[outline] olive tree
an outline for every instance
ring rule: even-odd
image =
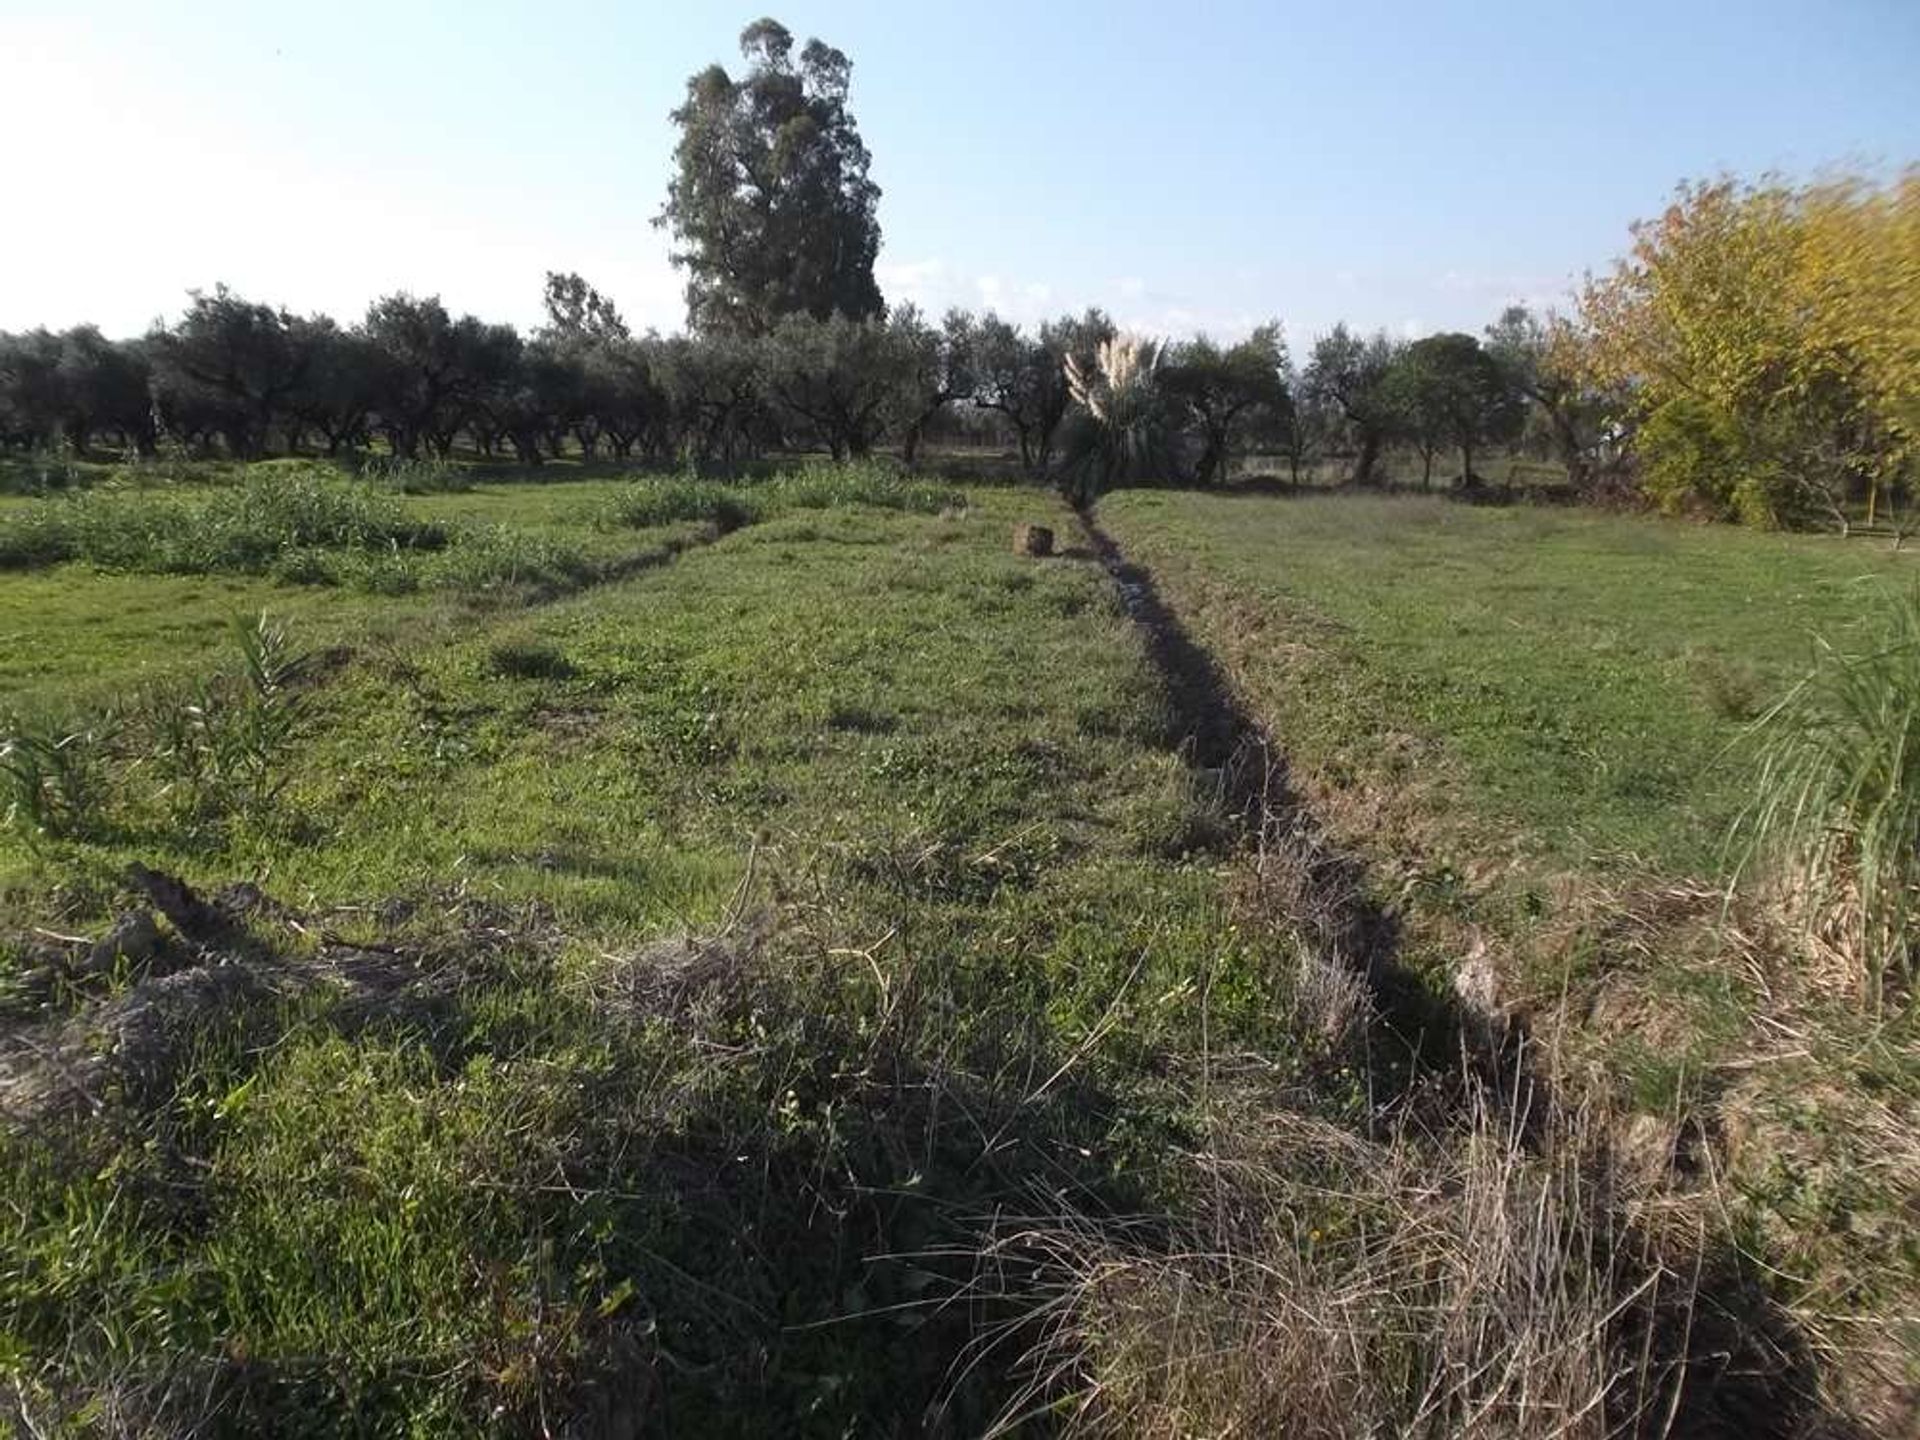
[[[1341,324],[1314,343],[1304,377],[1306,391],[1311,401],[1338,416],[1355,449],[1352,482],[1364,486],[1375,482],[1380,452],[1401,433],[1403,417],[1389,379],[1399,348],[1383,331],[1363,338]]]
[[[156,384],[178,409],[199,404],[218,418],[214,421],[234,455],[248,458],[262,453],[273,426],[285,418],[289,400],[303,381],[308,358],[295,318],[283,309],[250,302],[219,284],[212,293],[192,292],[192,303],[177,325],[159,328],[151,338]]]
[[[1457,447],[1462,455],[1461,485],[1476,484],[1472,458],[1479,447],[1518,435],[1524,416],[1523,404],[1504,367],[1470,335],[1444,332],[1413,342],[1400,353],[1388,374],[1388,389],[1396,399],[1408,429],[1421,446],[1424,462],[1423,483],[1430,483],[1432,456],[1439,446]]]
[[[756,345],[761,388],[789,435],[797,433],[819,442],[837,459],[868,455],[906,403],[907,356],[899,342],[899,333],[880,321],[854,321],[838,315],[821,321],[797,315],[788,317]]]
[[[1289,404],[1284,378],[1285,348],[1277,321],[1256,329],[1247,339],[1225,348],[1203,336],[1175,347],[1160,369],[1159,383],[1200,437],[1200,451],[1194,466],[1194,479],[1205,486],[1224,479],[1234,452],[1258,420],[1283,421]]]
[[[1552,448],[1574,488],[1584,490],[1592,483],[1613,402],[1585,377],[1582,352],[1583,338],[1570,320],[1551,313],[1542,320],[1523,305],[1509,306],[1485,332],[1486,350],[1503,366],[1514,389],[1536,408],[1551,438]]]

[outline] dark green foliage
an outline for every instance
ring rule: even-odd
[[[147,451],[153,446],[150,345],[142,342],[116,343],[106,340],[95,326],[82,325],[57,335],[43,329],[21,334],[0,334],[0,446],[23,443],[47,450],[63,446],[70,455],[83,456],[94,439],[110,437],[124,450]]]
[[[1287,359],[1277,321],[1257,328],[1248,339],[1225,349],[1203,336],[1173,349],[1163,364],[1159,383],[1168,396],[1187,411],[1202,441],[1193,469],[1194,479],[1203,486],[1223,480],[1236,449],[1254,434],[1273,435],[1285,430],[1290,414],[1290,399],[1284,377]]]
[[[186,315],[175,326],[158,331],[150,341],[164,413],[174,409],[200,417],[202,424],[223,434],[231,454],[245,459],[265,452],[272,424],[282,414],[305,376],[309,355],[302,323],[286,311],[247,301],[222,285],[209,294],[195,292]]]
[[[1314,343],[1304,377],[1304,389],[1312,402],[1337,421],[1353,451],[1352,482],[1362,486],[1375,483],[1381,450],[1405,431],[1405,413],[1389,382],[1400,347],[1382,332],[1368,338],[1359,337],[1342,324]]]
[[[387,375],[379,407],[380,425],[395,453],[412,459],[426,444],[443,457],[450,453],[455,437],[493,389],[512,376],[520,351],[520,338],[510,327],[489,325],[470,315],[454,318],[435,296],[420,298],[402,293],[382,297],[369,308],[363,333],[380,355]]]
[[[896,398],[903,462],[914,467],[924,430],[952,404],[975,398],[979,384],[978,360],[979,324],[972,315],[956,308],[949,310],[938,328],[928,323],[915,306],[908,304],[895,307],[888,319],[891,359],[895,366],[898,391]]]
[[[764,335],[787,315],[873,319],[884,310],[872,269],[881,242],[875,212],[880,190],[868,177],[869,156],[846,104],[852,65],[842,52],[810,39],[795,61],[793,36],[779,23],[764,18],[742,32],[740,45],[750,67],[738,81],[716,64],[689,79],[686,102],[671,115],[681,132],[668,199],[660,218],[679,243],[673,259],[688,269],[688,324],[699,333]]]
[[[907,387],[913,378],[916,356],[906,335],[880,321],[853,321],[837,315],[821,321],[794,315],[780,322],[761,345],[760,382],[782,421],[789,438],[824,446],[836,460],[869,455],[881,436],[895,429],[911,402]]]
[[[1508,370],[1470,335],[1435,334],[1407,345],[1395,358],[1383,384],[1407,431],[1421,448],[1424,464],[1423,481],[1430,481],[1433,452],[1443,446],[1457,447],[1462,457],[1461,486],[1474,486],[1473,453],[1498,441],[1516,439],[1524,419],[1523,398]]]
[[[570,343],[605,343],[628,339],[630,333],[613,302],[575,273],[547,272],[543,301],[548,320],[545,333],[549,338]]]
[[[316,317],[302,325],[296,337],[305,350],[305,365],[280,418],[289,450],[297,449],[301,441],[317,433],[329,455],[356,454],[369,443],[375,413],[393,405],[400,378],[390,355],[365,331],[345,329],[328,317]]]
[[[673,427],[680,455],[697,467],[719,466],[730,472],[737,468],[738,459],[753,450],[755,425],[762,417],[759,353],[749,342],[725,335],[708,338],[676,337],[661,343],[654,355],[656,374],[673,416]]]
[[[972,399],[977,406],[998,413],[1016,434],[1023,467],[1031,473],[1045,469],[1050,462],[1054,436],[1067,405],[1067,390],[1059,359],[1046,344],[1028,337],[1017,327],[990,312],[980,319],[974,338]]]

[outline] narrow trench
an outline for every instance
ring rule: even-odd
[[[1368,892],[1364,863],[1330,843],[1289,776],[1285,753],[1241,697],[1224,669],[1167,603],[1150,569],[1131,561],[1090,509],[1075,517],[1144,640],[1191,765],[1218,774],[1234,825],[1246,842],[1265,848],[1275,836],[1307,859],[1309,907],[1317,912],[1313,938],[1363,980],[1371,1005],[1366,1044],[1378,1096],[1389,1103],[1416,1099],[1428,1124],[1463,1125],[1474,1103],[1497,1107],[1502,1124],[1533,1154],[1556,1144],[1557,1110],[1547,1079],[1531,1061],[1525,1030],[1501,1017],[1473,1012],[1453,994],[1441,992],[1402,963],[1400,919]],[[1640,1318],[1677,1381],[1661,1398],[1663,1414],[1607,1434],[1656,1435],[1665,1440],[1867,1440],[1868,1430],[1830,1405],[1821,1364],[1800,1323],[1757,1282],[1752,1261],[1725,1240],[1710,1240],[1704,1253],[1691,1257],[1691,1288],[1684,1315],[1653,1313]],[[1603,1194],[1611,1163],[1603,1143],[1580,1162],[1594,1171]],[[1615,1247],[1628,1247],[1637,1227],[1629,1224],[1611,1236]],[[1660,1254],[1659,1269],[1677,1280],[1676,1257]]]
[[[1094,554],[1112,578],[1127,612],[1139,627],[1190,764],[1218,777],[1230,821],[1245,841],[1257,846],[1282,843],[1305,865],[1314,939],[1332,959],[1351,970],[1365,987],[1371,1011],[1367,1045],[1379,1097],[1391,1103],[1416,1088],[1451,1092],[1457,1109],[1459,1084],[1467,1076],[1499,1097],[1529,1144],[1537,1143],[1544,1084],[1526,1061],[1523,1031],[1506,1017],[1473,1013],[1450,993],[1442,992],[1401,961],[1402,928],[1397,916],[1372,895],[1363,861],[1331,844],[1291,780],[1284,750],[1243,701],[1227,674],[1167,603],[1149,569],[1130,562],[1093,513],[1077,517]]]

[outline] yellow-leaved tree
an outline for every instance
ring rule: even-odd
[[[1800,276],[1806,307],[1823,345],[1850,358],[1868,422],[1878,432],[1869,436],[1869,519],[1887,490],[1911,475],[1920,458],[1920,167],[1915,167],[1892,186],[1876,189],[1853,182],[1835,182],[1806,194]]]
[[[1920,446],[1920,170],[1884,186],[1852,178],[1799,187],[1773,182],[1747,186],[1731,180],[1684,186],[1661,219],[1637,225],[1630,255],[1584,288],[1579,309],[1588,332],[1587,363],[1596,379],[1628,396],[1645,488],[1667,508],[1700,508],[1765,526],[1835,523],[1844,529],[1863,502],[1869,513],[1910,484]]]

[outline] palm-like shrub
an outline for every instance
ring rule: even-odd
[[[1752,736],[1758,763],[1754,800],[1741,820],[1746,841],[1740,867],[1768,859],[1781,867],[1793,902],[1816,932],[1851,962],[1870,1001],[1878,1006],[1890,981],[1911,988],[1920,951],[1912,932],[1920,914],[1920,587],[1892,600],[1880,643],[1861,653],[1847,653],[1822,639],[1812,670],[1753,725]]]
[[[1161,345],[1152,339],[1121,332],[1100,343],[1089,359],[1069,353],[1063,362],[1070,398],[1084,412],[1080,426],[1070,437],[1062,465],[1062,484],[1076,505],[1084,505],[1102,491],[1127,478],[1150,475],[1165,468],[1169,460],[1163,402],[1158,380]]]

